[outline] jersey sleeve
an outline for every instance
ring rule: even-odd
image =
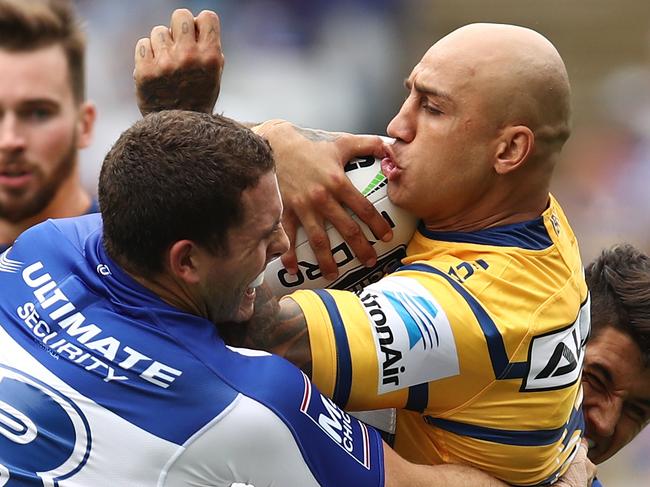
[[[441,275],[410,272],[394,273],[367,287],[357,295],[351,292],[331,290],[299,291],[289,296],[299,304],[306,318],[313,360],[312,381],[338,404],[349,410],[393,408],[442,413],[463,403],[479,392],[495,377],[485,365],[490,364],[489,351],[484,329],[466,296]],[[458,380],[461,375],[471,373],[474,381]]]
[[[180,453],[170,461],[161,479],[161,486],[250,484],[256,487],[283,485],[298,485],[306,487],[347,485],[381,487],[384,482],[383,447],[378,433],[339,409],[331,401],[320,394],[305,377],[305,394],[296,416],[289,411],[279,412],[273,407],[241,394],[230,408],[191,438]]]

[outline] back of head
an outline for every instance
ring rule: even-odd
[[[85,97],[84,64],[86,40],[70,0],[0,0],[0,49],[18,52],[34,50],[60,44],[64,51],[68,62],[71,84],[77,102],[83,101]]]
[[[646,362],[646,366],[650,365],[650,257],[628,244],[620,244],[604,250],[599,257],[586,268],[586,280],[591,293],[591,312],[592,334],[596,335],[605,328],[612,327],[629,335],[639,347]]]
[[[226,244],[227,231],[242,222],[244,216],[240,205],[241,193],[246,189],[255,186],[261,176],[275,168],[269,144],[251,131],[231,120],[220,116],[188,111],[172,110],[152,114],[137,122],[122,134],[106,156],[101,170],[98,189],[100,206],[104,224],[104,244],[108,253],[128,270],[147,277],[163,271],[163,254],[176,240],[189,239],[214,251],[227,251]]]
[[[465,65],[468,81],[468,88],[484,98],[484,112],[493,118],[493,122],[498,128],[510,125],[524,125],[530,128],[535,136],[535,154],[547,159],[558,152],[570,134],[570,86],[567,72],[563,61],[557,50],[549,40],[534,30],[514,25],[478,23],[459,28],[437,42],[431,49],[442,49],[453,62]]]

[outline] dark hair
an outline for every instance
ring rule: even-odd
[[[12,51],[29,51],[58,44],[62,46],[68,63],[71,85],[76,102],[84,101],[85,95],[85,89],[84,70],[86,39],[75,13],[72,3],[68,0],[0,0],[0,48]]]
[[[151,114],[136,123],[122,134],[104,159],[99,179],[98,194],[104,225],[104,245],[109,254],[128,270],[137,272],[144,276],[151,276],[161,271],[163,254],[176,240],[189,239],[215,252],[227,252],[227,231],[242,223],[244,216],[240,201],[242,191],[256,185],[261,176],[275,168],[269,143],[241,125],[225,117],[189,111],[171,110]]]
[[[619,244],[603,251],[599,257],[586,268],[586,279],[591,295],[591,314],[592,334],[597,335],[602,329],[611,326],[629,335],[638,345],[644,358],[646,366],[650,365],[650,257],[629,244]]]

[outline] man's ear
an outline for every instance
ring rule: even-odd
[[[97,115],[97,111],[96,106],[91,102],[87,101],[80,104],[78,111],[77,130],[77,148],[82,149],[88,147],[92,141],[95,123]]]
[[[497,147],[496,160],[494,167],[497,173],[503,175],[519,168],[526,160],[528,156],[532,151],[534,146],[534,133],[526,126],[520,125],[518,126],[510,126],[504,129]]]
[[[196,284],[200,281],[200,276],[198,271],[200,267],[201,257],[206,251],[198,246],[192,240],[180,240],[172,244],[168,250],[166,255],[167,265],[172,276],[188,284]]]

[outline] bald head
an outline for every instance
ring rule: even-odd
[[[534,132],[537,144],[546,142],[554,146],[548,148],[559,150],[569,134],[570,102],[570,86],[564,62],[551,42],[540,34],[530,29],[511,25],[479,23],[461,27],[440,40],[429,49],[423,59],[439,67],[452,67],[468,92],[480,95],[485,105],[485,113],[490,115],[496,125],[521,124],[527,126]]]

